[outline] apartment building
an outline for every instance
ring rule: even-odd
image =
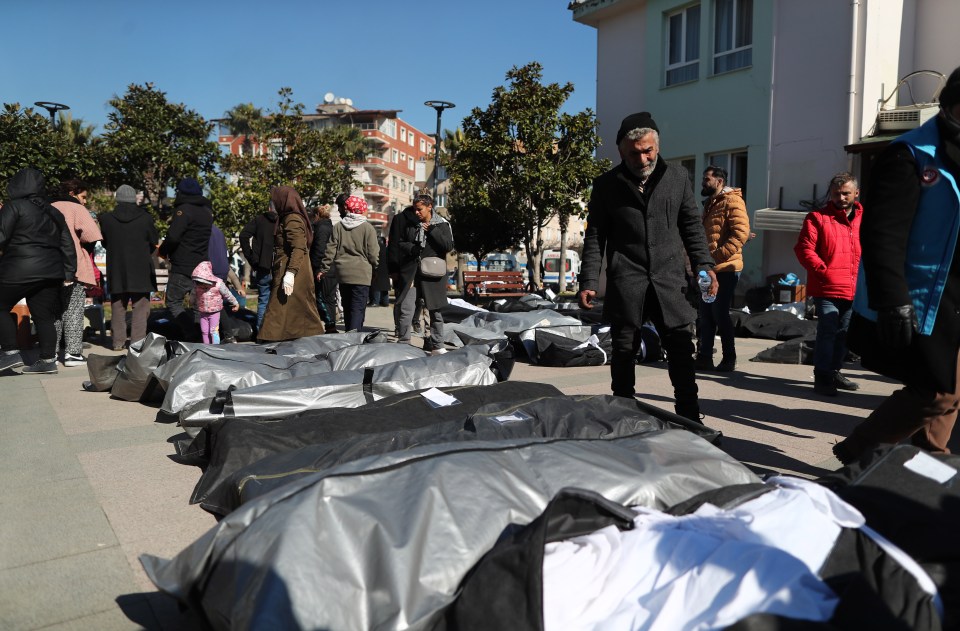
[[[391,216],[411,204],[417,189],[426,185],[428,159],[432,161],[434,146],[433,137],[415,128],[398,117],[400,110],[362,110],[355,107],[350,99],[336,97],[328,92],[324,102],[317,106],[316,113],[304,115],[304,119],[314,128],[323,129],[346,125],[357,127],[370,142],[371,148],[363,159],[350,163],[356,177],[363,185],[350,193],[365,197],[369,207],[368,220],[378,228],[385,230]],[[218,141],[220,145],[235,155],[243,152],[243,138],[234,138],[221,120]],[[258,146],[253,151],[263,151]]]
[[[686,0],[576,0],[567,5],[574,20],[597,30],[597,113],[603,145],[599,154],[619,163],[614,140],[621,118],[636,111],[650,110],[661,131],[661,155],[688,168],[697,193],[702,172],[711,163],[729,170],[732,185],[743,189],[756,236],[746,245],[741,291],[761,283],[768,274],[792,271],[804,275],[792,251],[805,213],[825,198],[828,179],[842,169],[867,176],[872,155],[897,134],[881,137],[876,126],[878,110],[932,101],[938,82],[924,78],[891,96],[901,77],[926,68],[947,75],[960,61],[960,42],[952,32],[960,20],[960,2],[949,0]]]

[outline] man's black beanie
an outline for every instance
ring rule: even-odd
[[[939,100],[942,108],[949,109],[960,102],[960,66],[952,72],[940,93]]]
[[[638,112],[630,115],[623,119],[616,137],[617,146],[625,136],[633,129],[649,128],[659,132],[658,128],[651,116],[650,112]]]

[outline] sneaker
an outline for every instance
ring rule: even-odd
[[[42,359],[38,359],[35,363],[22,369],[20,374],[58,374],[56,359],[46,360]]]
[[[698,355],[695,360],[694,364],[695,370],[704,371],[711,371],[715,370],[712,358],[702,355]]]
[[[10,352],[4,353],[0,356],[0,372],[20,367],[24,365],[21,354],[17,351]]]
[[[849,391],[855,391],[859,389],[859,384],[852,381],[847,378],[838,370],[834,376],[834,386],[838,389]]]
[[[64,355],[63,363],[65,367],[69,367],[86,366],[86,359],[81,355],[73,355],[68,353]]]
[[[720,363],[716,366],[715,371],[720,372],[733,372],[736,368],[736,358],[734,357],[724,356]]]

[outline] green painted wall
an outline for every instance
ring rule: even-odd
[[[664,88],[666,14],[695,3],[670,0],[651,0],[648,5],[647,40],[652,43],[646,47],[647,55],[643,62],[648,83],[645,87],[646,107],[653,115],[661,133],[661,154],[668,159],[695,157],[696,164],[695,194],[699,194],[699,175],[706,166],[706,155],[729,151],[748,150],[748,168],[746,204],[751,216],[754,210],[768,206],[767,178],[771,93],[771,68],[773,61],[773,2],[753,0],[753,41],[752,66],[719,75],[710,75],[713,64],[713,0],[701,2],[699,80]],[[744,252],[744,269],[738,293],[762,281],[760,273],[763,251],[762,232],[749,242]]]

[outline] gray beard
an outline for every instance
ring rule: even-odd
[[[650,165],[637,171],[629,169],[633,175],[639,179],[644,182],[650,177],[658,164],[659,156]]]

